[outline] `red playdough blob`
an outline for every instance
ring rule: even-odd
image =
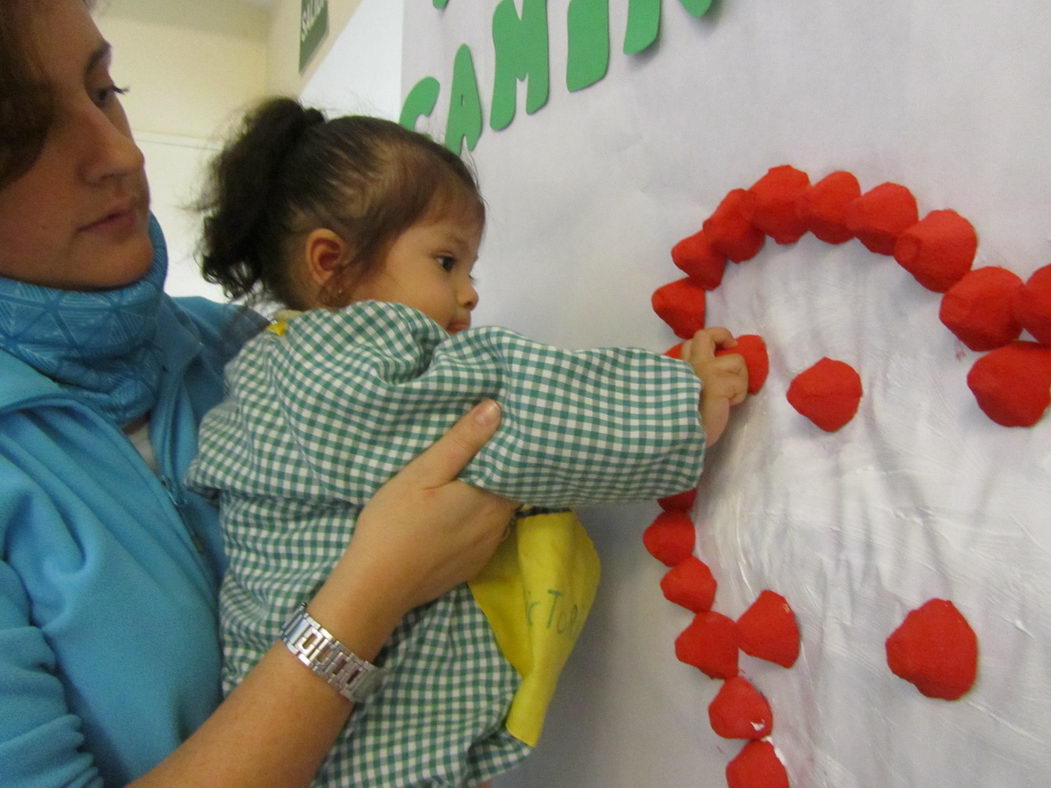
[[[893,183],[884,183],[857,198],[847,207],[846,220],[848,229],[872,252],[892,256],[897,241],[903,232],[918,222],[918,208],[914,197],[906,187]]]
[[[682,511],[687,512],[691,510],[694,504],[696,498],[697,492],[696,488],[678,494],[658,499],[658,504],[666,511]]]
[[[894,257],[923,287],[936,292],[944,292],[954,285],[971,269],[978,244],[977,234],[970,222],[952,210],[931,211],[924,219],[905,230],[898,239],[894,248]]]
[[[725,257],[713,249],[708,236],[702,230],[681,240],[673,247],[671,254],[674,264],[704,289],[709,290],[717,288],[720,284],[724,273],[726,261]]]
[[[853,174],[845,171],[838,171],[830,174],[801,194],[796,205],[797,214],[811,233],[824,242],[834,244],[843,243],[855,237],[847,225],[846,216],[848,206],[856,200],[861,194],[859,182]]]
[[[710,217],[703,222],[702,229],[711,243],[713,249],[734,262],[741,262],[755,256],[761,249],[765,241],[765,235],[749,221],[744,212],[744,204],[749,198],[748,193],[743,188],[730,191]]]
[[[771,732],[773,722],[771,709],[766,699],[752,684],[742,677],[737,676],[726,680],[708,708],[709,719],[713,731],[722,738],[739,739],[762,739]]]
[[[949,600],[933,599],[908,614],[902,624],[886,640],[887,661],[892,672],[915,685],[920,692],[926,696],[954,700],[960,697],[970,689],[975,679],[977,670],[977,638],[967,621]]]
[[[732,620],[718,613],[711,611],[704,611],[697,614],[692,622],[678,637],[675,642],[676,657],[681,661],[696,667],[711,678],[730,678],[738,674],[738,643],[736,626]]]
[[[738,343],[735,347],[716,350],[716,356],[731,354],[739,354],[744,358],[748,372],[748,390],[750,394],[758,393],[766,379],[769,371],[769,360],[764,340],[759,335],[741,335],[736,338]]]
[[[743,203],[744,212],[755,227],[781,244],[795,243],[807,230],[806,222],[799,217],[796,208],[797,201],[810,187],[809,177],[806,173],[788,165],[773,167],[748,190],[750,198]]]
[[[696,535],[694,524],[684,511],[663,511],[645,530],[643,536],[644,545],[650,554],[669,567],[675,566],[691,556],[695,545]]]
[[[829,432],[836,431],[852,419],[857,410],[862,394],[861,380],[856,371],[849,365],[826,357],[798,375],[791,383],[787,393],[787,399],[794,408],[820,428]]]
[[[1051,402],[1051,348],[1034,342],[1016,341],[990,352],[976,361],[967,377],[967,382],[983,412],[995,422],[1004,426],[1031,426],[1039,420]]]
[[[789,782],[786,770],[776,754],[773,745],[766,741],[750,741],[742,750],[726,767],[726,777],[728,788],[789,788]]]
[[[661,580],[660,585],[665,598],[694,612],[706,611],[711,608],[716,593],[717,583],[708,566],[694,556],[690,556],[669,570]]]
[[[663,355],[667,356],[671,358],[680,359],[682,358],[682,349],[684,343],[680,342],[667,349]]]
[[[684,339],[690,338],[699,330],[704,327],[706,306],[705,290],[691,279],[687,277],[662,286],[653,293],[651,300],[653,311],[670,326],[676,335]]]
[[[794,613],[784,597],[770,590],[764,590],[753,603],[737,621],[741,649],[749,655],[776,663],[790,668],[797,659],[800,648],[800,635]]]
[[[1021,324],[1036,340],[1045,345],[1051,346],[1051,264],[1041,268],[1034,272],[1015,296],[1014,303],[1015,315]]]
[[[995,349],[1017,338],[1021,331],[1021,326],[1016,317],[1013,304],[1015,295],[1022,286],[1022,281],[1016,274],[1004,268],[991,266],[970,271],[948,290],[942,299],[939,314],[941,321],[971,350],[981,351]]]

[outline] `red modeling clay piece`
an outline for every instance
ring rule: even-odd
[[[671,358],[680,359],[682,358],[682,348],[684,343],[680,342],[666,350],[663,355],[667,356]]]
[[[669,601],[687,608],[694,612],[706,611],[711,608],[717,588],[717,583],[708,566],[694,556],[690,556],[669,570],[661,580],[660,586],[664,595]]]
[[[1045,345],[1051,346],[1051,265],[1040,268],[1033,273],[1019,292],[1015,295],[1014,306],[1015,314],[1022,326],[1038,341]]]
[[[744,203],[749,199],[748,194],[744,189],[735,189],[728,193],[712,215],[704,221],[702,227],[714,250],[735,262],[741,262],[755,256],[761,249],[765,241],[765,236],[744,215]]]
[[[658,499],[659,506],[666,511],[688,511],[692,509],[696,498],[697,490],[695,488],[679,494]]]
[[[748,390],[750,394],[756,394],[761,388],[767,377],[769,369],[769,361],[765,341],[759,335],[742,335],[735,338],[739,341],[736,347],[716,350],[716,356],[728,354],[740,354],[744,358],[748,373]]]
[[[726,260],[724,256],[713,249],[708,236],[702,230],[681,240],[673,247],[671,254],[674,264],[704,289],[709,290],[717,288],[721,282],[724,273]]]
[[[667,284],[657,289],[652,296],[652,308],[672,329],[676,335],[684,339],[688,339],[704,326],[706,305],[704,289],[688,277]]]
[[[847,207],[862,194],[856,177],[851,173],[844,171],[838,171],[830,174],[814,185],[800,196],[796,207],[797,213],[809,231],[822,241],[833,244],[843,243],[855,237],[846,224]]]
[[[926,696],[954,700],[960,697],[970,689],[975,679],[977,670],[977,638],[967,621],[949,600],[933,599],[908,614],[901,625],[886,640],[887,663],[896,675],[914,684],[920,692]]]
[[[740,675],[726,680],[708,708],[709,719],[713,731],[722,738],[739,739],[762,739],[771,732],[773,722],[771,709],[765,697],[749,682]]]
[[[726,777],[728,788],[789,788],[789,782],[786,770],[776,754],[773,745],[766,741],[750,741],[742,750],[726,767]]]
[[[780,244],[790,244],[796,242],[808,230],[805,221],[799,217],[796,208],[797,201],[810,185],[809,178],[806,173],[787,165],[772,168],[749,189],[750,199],[744,202],[743,210],[754,226]]]
[[[738,674],[738,642],[736,626],[732,620],[718,613],[711,611],[704,611],[697,614],[692,622],[678,637],[675,642],[676,657],[682,662],[695,666],[711,678],[730,678]]]
[[[793,407],[822,429],[830,432],[836,431],[852,419],[857,410],[862,394],[861,380],[856,371],[849,365],[826,357],[798,375],[791,383],[787,393],[788,400]]]
[[[737,622],[741,648],[747,654],[788,667],[792,666],[798,657],[800,646],[800,637],[795,615],[784,597],[770,590],[764,590]]]
[[[899,236],[918,221],[918,208],[914,197],[906,187],[893,183],[884,183],[857,198],[847,207],[846,220],[848,229],[873,253],[892,255]]]
[[[946,292],[942,299],[939,314],[941,321],[971,350],[981,351],[995,349],[1017,338],[1022,330],[1013,307],[1013,298],[1022,286],[1022,280],[1014,273],[1004,268],[989,266],[970,271]]]
[[[1039,420],[1051,402],[1051,348],[1033,342],[1015,341],[978,358],[967,376],[967,382],[983,412],[995,422],[1004,426],[1031,426]]]
[[[692,555],[696,538],[695,527],[688,515],[682,511],[663,511],[643,533],[643,543],[650,554],[669,567],[677,565]]]
[[[905,230],[898,239],[894,249],[894,257],[923,287],[936,292],[945,292],[960,280],[971,268],[977,248],[978,241],[976,233],[970,222],[952,210],[931,211],[924,219]]]

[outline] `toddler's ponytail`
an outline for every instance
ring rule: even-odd
[[[290,98],[275,98],[266,101],[246,116],[239,134],[212,162],[209,181],[197,206],[204,215],[201,249],[201,270],[205,279],[221,285],[229,298],[242,298],[256,295],[261,290],[287,304],[295,304],[295,297],[285,269],[283,243],[293,232],[294,209],[287,197],[288,190],[282,184],[291,154],[312,129],[324,123],[324,116],[317,109],[306,109]]]

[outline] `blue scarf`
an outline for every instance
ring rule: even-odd
[[[156,402],[164,369],[164,351],[157,345],[159,316],[171,312],[171,300],[162,292],[167,269],[167,249],[160,226],[151,214],[149,231],[155,255],[150,270],[143,278],[125,287],[98,291],[70,291],[37,286],[0,276],[0,347],[59,384],[71,396],[97,410],[119,426],[130,423],[146,415]]]

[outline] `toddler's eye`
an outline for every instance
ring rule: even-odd
[[[450,272],[455,267],[456,259],[450,256],[439,256],[435,258],[438,263],[446,272]]]

